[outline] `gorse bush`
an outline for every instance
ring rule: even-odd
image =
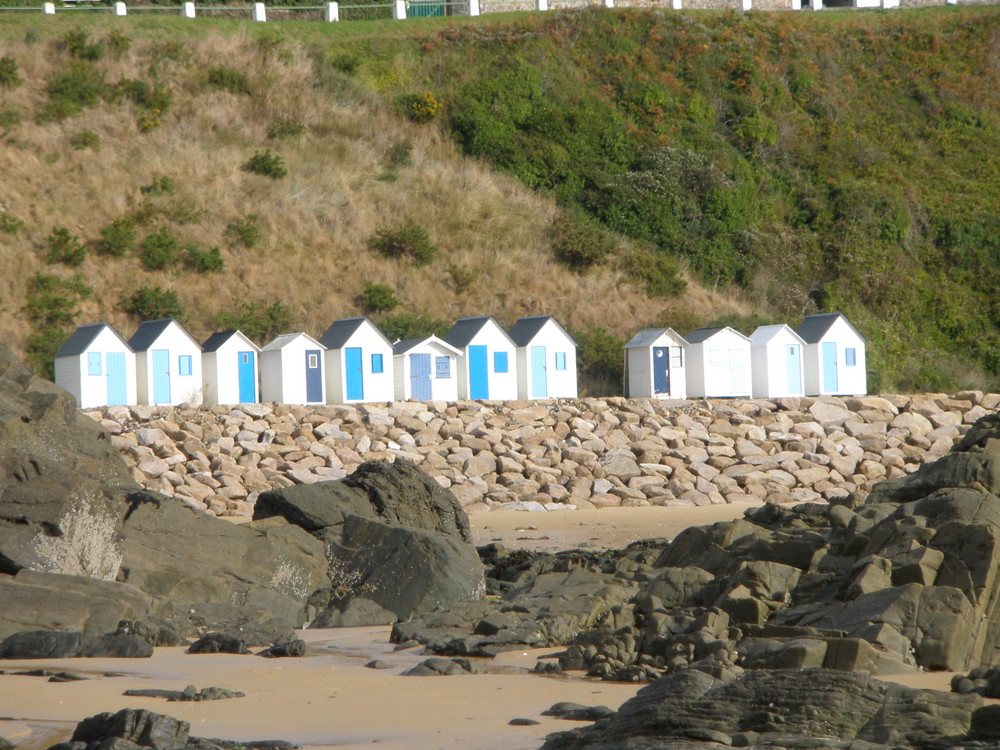
[[[250,95],[252,93],[247,75],[240,71],[224,67],[216,67],[208,70],[207,75],[207,80],[208,84],[218,89],[235,94]]]
[[[225,232],[225,237],[234,246],[238,245],[247,248],[251,248],[257,246],[260,242],[263,236],[262,231],[259,226],[259,218],[257,214],[249,214],[241,221],[228,223]]]
[[[127,54],[131,47],[132,39],[118,29],[112,29],[107,38],[106,45],[111,57],[117,59]]]
[[[200,273],[221,273],[224,269],[224,263],[219,247],[213,247],[206,250],[201,248],[196,245],[189,245],[185,247],[184,262],[185,267],[192,271]]]
[[[0,232],[13,235],[17,234],[24,226],[24,222],[8,213],[4,212],[0,214]]]
[[[91,44],[87,33],[80,29],[75,29],[66,33],[61,40],[63,46],[69,53],[73,57],[77,59],[92,62],[99,60],[103,57],[105,49],[103,43],[99,42]]]
[[[178,242],[169,232],[166,227],[147,236],[140,245],[140,259],[144,267],[150,270],[161,270],[175,265],[178,260]]]
[[[22,79],[19,72],[19,67],[17,62],[10,54],[0,57],[0,88],[7,89],[13,89],[22,84]]]
[[[614,253],[617,244],[613,236],[601,224],[579,211],[561,213],[554,219],[548,231],[551,246],[556,258],[575,270],[582,271],[605,260]]]
[[[412,141],[407,138],[395,142],[387,149],[384,160],[386,167],[393,169],[411,165]]]
[[[370,282],[366,282],[361,294],[358,299],[358,303],[363,310],[368,313],[389,312],[398,307],[400,301],[393,288],[387,285]]]
[[[369,247],[376,252],[387,257],[398,259],[408,259],[418,266],[424,266],[431,263],[438,249],[430,241],[426,230],[414,222],[408,221],[397,227],[377,230],[376,235],[369,239]]]
[[[669,256],[657,254],[653,251],[644,251],[638,250],[622,257],[622,268],[628,276],[643,283],[646,292],[649,296],[667,298],[679,296],[687,290],[687,283],[682,276],[681,267],[677,260]]]
[[[165,290],[158,286],[151,287],[145,286],[140,288],[122,302],[122,310],[142,320],[157,320],[167,318],[183,319],[184,311],[174,290]]]
[[[269,149],[262,152],[257,152],[249,159],[241,165],[241,169],[246,172],[259,175],[277,180],[287,176],[288,171],[281,156],[273,153]]]
[[[80,266],[86,258],[86,250],[79,238],[64,227],[55,227],[46,240],[48,249],[46,256],[46,261],[51,264],[61,263],[70,266]]]
[[[39,122],[64,119],[80,112],[85,108],[98,104],[107,89],[103,72],[89,64],[82,62],[76,62],[65,72],[57,74],[50,78],[45,89],[49,100],[38,113]]]
[[[0,128],[11,128],[15,127],[21,123],[22,119],[21,113],[17,110],[13,108],[8,108],[0,107]]]
[[[115,219],[100,231],[101,237],[97,244],[97,248],[100,253],[107,255],[119,257],[125,256],[135,248],[137,237],[135,222],[131,217],[123,216]]]
[[[297,323],[289,308],[281,302],[275,302],[267,306],[253,302],[243,302],[233,309],[221,312],[214,319],[215,325],[222,329],[238,329],[250,338],[262,344],[266,343],[281,333],[295,329]]]
[[[396,110],[404,117],[415,123],[422,124],[432,122],[440,115],[444,108],[442,103],[435,98],[429,91],[423,94],[403,94],[396,99]]]
[[[148,184],[140,187],[140,192],[145,195],[155,195],[174,194],[176,187],[175,181],[167,176],[157,176]]]
[[[405,340],[435,335],[442,337],[450,330],[451,324],[447,321],[433,318],[424,312],[403,312],[383,315],[377,318],[376,322],[378,326],[390,341]]]
[[[100,137],[95,133],[89,130],[86,130],[75,133],[69,137],[69,144],[76,150],[82,150],[89,149],[95,151],[100,151]]]
[[[289,116],[282,116],[273,120],[267,131],[268,138],[275,139],[293,138],[302,135],[305,131],[305,125],[300,119]]]

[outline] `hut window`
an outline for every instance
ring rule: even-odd
[[[852,348],[845,348],[845,364],[848,366],[856,366],[856,349]]]
[[[436,378],[440,379],[451,378],[450,367],[450,358],[446,356],[440,356],[435,358],[436,374]]]
[[[102,374],[102,356],[100,352],[90,352],[88,355],[88,375],[94,376],[98,376]]]
[[[241,353],[241,358],[242,364],[249,364],[249,353]]]
[[[307,365],[309,369],[314,369],[318,367],[318,355],[314,354],[309,354],[308,356]]]
[[[670,347],[670,367],[683,367],[683,351],[681,347]]]
[[[188,376],[192,375],[192,355],[180,355],[178,363],[178,374],[181,376]]]
[[[380,374],[384,372],[383,365],[383,355],[380,353],[373,353],[371,356],[371,370],[373,374]]]
[[[507,352],[494,352],[494,373],[508,373],[508,356]]]
[[[558,371],[563,371],[567,369],[566,358],[566,352],[555,352],[555,369]]]

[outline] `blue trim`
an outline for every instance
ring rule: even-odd
[[[349,400],[363,400],[364,396],[363,383],[363,366],[362,349],[359,347],[349,347],[344,349],[345,363],[346,397]]]
[[[499,352],[494,352],[494,373],[505,373],[509,372],[508,356],[508,352],[497,351]]]
[[[489,391],[488,354],[486,345],[470,345],[468,349],[469,387],[469,397],[473,399],[489,399]]]
[[[305,350],[306,384],[306,401],[309,403],[318,403],[323,400],[321,358],[321,350]]]
[[[127,405],[126,364],[126,355],[122,352],[108,352],[106,357],[107,399],[107,405],[112,406]]]
[[[171,394],[169,360],[169,350],[152,350],[151,371],[153,391],[153,404],[169,404],[171,400]]]
[[[181,376],[191,376],[193,371],[193,360],[191,355],[179,355],[178,362],[178,374]]]
[[[256,402],[256,371],[253,351],[243,351],[238,353],[238,369],[239,399],[240,403],[252,403]]]
[[[558,371],[565,371],[567,368],[566,352],[555,352],[555,369]]]
[[[384,370],[383,354],[379,353],[373,353],[371,356],[371,370],[373,374],[382,374]]]
[[[450,357],[446,356],[437,356],[435,359],[435,379],[447,379],[451,377]]]
[[[543,346],[530,346],[531,358],[531,371],[530,375],[531,391],[528,398],[547,398],[547,377],[546,348]]]
[[[99,352],[88,352],[88,376],[100,376],[102,373],[102,354]]]
[[[432,399],[431,368],[431,355],[427,353],[414,353],[409,355],[410,359],[410,378],[411,382],[410,393],[411,397],[418,400],[428,400]]]

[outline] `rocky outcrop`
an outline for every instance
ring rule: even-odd
[[[868,492],[879,479],[903,476],[945,454],[968,426],[1000,405],[1000,395],[968,391],[950,397],[943,395],[665,402],[622,398],[500,402],[440,402],[314,407],[268,404],[202,407],[114,407],[90,412],[108,431],[140,484],[217,515],[250,515],[261,492],[345,477],[366,461],[405,459],[419,466],[443,487],[451,489],[468,512],[508,506],[533,509],[756,502],[827,501]]]
[[[144,658],[152,655],[153,649],[149,642],[135,635],[116,634],[97,636],[82,633],[55,631],[22,631],[9,636],[0,642],[0,659],[43,659],[88,657],[93,658]]]

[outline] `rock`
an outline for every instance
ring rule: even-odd
[[[449,659],[440,657],[432,657],[403,672],[403,676],[449,676],[481,673],[485,671],[484,667],[480,664],[464,658]]]
[[[393,669],[396,665],[385,661],[376,659],[368,662],[364,665],[366,668],[380,670]]]
[[[313,628],[351,627],[381,625],[387,625],[395,623],[398,618],[396,614],[370,599],[359,595],[337,600],[323,611],[308,627]]]
[[[276,658],[301,657],[305,655],[307,647],[305,642],[301,639],[294,639],[294,640],[277,643],[257,653],[257,655],[267,658]]]
[[[540,722],[536,720],[527,718],[514,718],[509,721],[507,725],[514,726],[532,726],[540,724]]]
[[[217,687],[209,687],[199,690],[194,685],[189,685],[183,691],[152,689],[137,689],[127,690],[122,693],[127,696],[163,698],[169,702],[197,702],[245,697],[244,693]]]
[[[86,657],[91,658],[147,658],[152,655],[153,649],[149,642],[135,635],[110,635],[98,636],[75,632],[45,631],[26,631],[10,635],[0,642],[0,659],[41,659]]]
[[[152,750],[174,750],[185,747],[189,739],[189,723],[144,710],[125,709],[116,713],[101,713],[83,720],[77,726],[71,738],[70,743],[93,743],[94,747],[103,742],[114,739],[126,740],[136,746],[152,748]]]
[[[245,640],[238,637],[223,633],[211,632],[203,636],[196,641],[187,649],[186,653],[193,654],[216,653],[249,654]]]

